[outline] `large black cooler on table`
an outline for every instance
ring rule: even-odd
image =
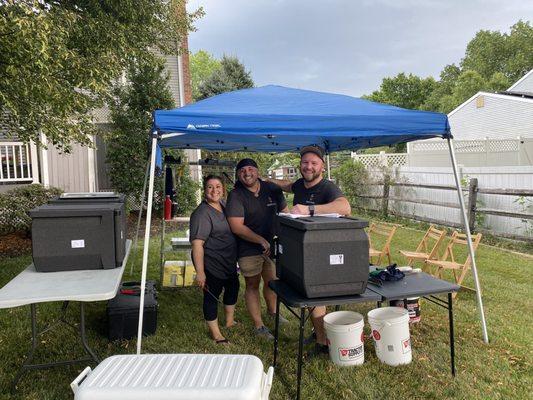
[[[127,228],[126,200],[125,195],[112,192],[79,192],[75,193],[63,193],[58,197],[49,201],[48,204],[70,204],[74,205],[83,204],[81,205],[96,204],[117,203],[121,206],[116,216],[119,220],[121,224],[120,231],[120,235],[117,234],[115,238],[117,249],[125,251],[126,244]]]
[[[116,297],[108,301],[107,309],[108,323],[108,338],[111,340],[126,339],[130,339],[137,336],[138,329],[140,298],[140,293],[126,283],[121,287]],[[144,300],[143,325],[143,335],[155,334],[157,325],[157,310],[158,306],[157,299],[157,294],[154,281],[147,281]],[[126,292],[133,291],[133,294],[126,294],[121,292]],[[139,286],[141,282],[137,282]]]
[[[32,219],[32,252],[35,269],[39,272],[46,272],[89,269],[107,269],[120,267],[125,255],[125,230],[123,218],[124,210],[124,203],[78,204],[66,203],[49,204],[38,207],[29,212]]]
[[[308,298],[327,297],[360,294],[366,290],[369,268],[369,246],[368,237],[364,229],[369,223],[363,220],[345,217],[338,218],[326,217],[307,217],[295,219],[278,216],[279,228],[278,267],[279,265],[278,277]]]

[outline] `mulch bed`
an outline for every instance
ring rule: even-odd
[[[17,232],[6,235],[0,236],[0,257],[14,257],[24,255],[31,253],[31,238],[27,237],[26,232]]]

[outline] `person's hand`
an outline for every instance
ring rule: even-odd
[[[296,204],[291,210],[291,213],[294,214],[304,215],[308,215],[310,214],[308,206],[300,204]]]
[[[203,273],[197,273],[195,279],[198,286],[202,289],[204,289],[206,282],[206,277],[205,273],[201,272]]]
[[[264,240],[260,243],[263,248],[263,255],[268,256],[270,255],[270,244],[267,240],[263,239]]]

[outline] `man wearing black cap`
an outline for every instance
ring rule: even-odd
[[[293,207],[291,213],[296,214],[309,215],[333,213],[337,213],[341,215],[350,215],[351,208],[349,203],[338,186],[323,177],[324,163],[324,150],[320,147],[316,145],[311,145],[301,148],[300,172],[302,177],[294,182],[283,180],[268,179],[268,181],[279,185],[284,191],[294,193]],[[316,336],[316,345],[315,349],[317,353],[328,353],[325,331],[323,324],[323,319],[326,313],[326,307],[315,307],[312,313],[311,317]]]
[[[272,335],[262,321],[259,291],[260,282],[263,277],[263,294],[269,314],[275,314],[276,306],[276,295],[268,286],[268,282],[275,278],[275,265],[270,258],[271,252],[271,245],[274,234],[274,219],[277,212],[287,212],[288,208],[282,190],[275,184],[263,181],[258,178],[258,167],[255,161],[249,158],[240,160],[236,168],[237,181],[234,188],[229,195],[226,207],[226,212],[231,229],[238,239],[238,261],[241,272],[246,281],[245,298],[247,308],[254,322],[256,335],[273,340]]]

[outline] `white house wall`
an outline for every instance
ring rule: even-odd
[[[508,89],[510,91],[524,93],[533,93],[533,70],[532,70]]]
[[[452,133],[457,140],[466,140],[490,138],[497,139],[515,139],[518,137],[533,138],[533,99],[525,99],[502,95],[497,95],[493,96],[480,94],[456,112],[450,114],[449,119]],[[483,96],[484,107],[478,107],[479,96]]]
[[[48,162],[48,168],[49,186],[58,187],[67,192],[85,192],[95,190],[89,186],[89,159],[88,148],[77,144],[72,146],[72,150],[70,154],[64,154],[59,152],[59,150],[51,145],[48,146],[47,156]]]

